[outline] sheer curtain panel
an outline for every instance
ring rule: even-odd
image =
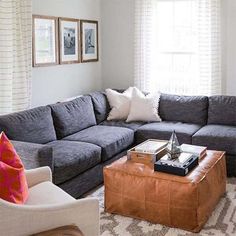
[[[191,95],[212,95],[221,93],[221,63],[220,18],[220,0],[137,0],[135,8],[135,71],[134,75],[135,85],[141,89],[152,92],[158,90],[161,92]]]
[[[135,0],[135,32],[134,53],[135,51],[134,59],[135,63],[134,68],[134,74],[135,86],[144,91],[150,91],[150,87],[152,86],[152,66],[153,42],[153,25],[155,22],[153,21],[154,7],[154,0]]]
[[[5,114],[26,109],[30,107],[31,72],[32,64],[31,56],[32,34],[32,4],[31,0],[1,0],[0,3],[0,114]]]

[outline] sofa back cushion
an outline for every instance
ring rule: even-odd
[[[212,96],[210,97],[209,98],[209,102],[208,119],[208,123],[210,124],[214,124],[231,125],[236,126],[236,97],[234,96]]]
[[[56,140],[56,135],[53,123],[50,107],[44,106],[16,113],[13,113],[8,115],[0,116],[0,130],[5,132],[9,139],[19,141],[29,142],[33,143],[44,144]]]
[[[110,108],[108,100],[106,96],[105,92],[94,92],[90,94],[91,98],[93,103],[96,120],[98,124],[102,122],[107,119],[109,112],[111,108]]]
[[[166,94],[162,94],[160,99],[159,110],[159,114],[162,120],[165,121],[177,121],[186,123],[201,124],[203,125],[207,123],[208,103],[208,97],[204,96],[183,96]]]
[[[57,136],[60,140],[66,136],[73,134],[91,126],[96,125],[96,121],[92,102],[90,96],[82,96],[78,98],[68,102],[59,103],[52,105],[51,104],[53,118]]]

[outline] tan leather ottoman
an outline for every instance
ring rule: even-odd
[[[108,212],[145,220],[152,222],[183,229],[194,232],[199,232],[206,222],[217,204],[220,198],[226,192],[226,168],[224,152],[214,151],[207,151],[207,155],[199,164],[196,168],[185,177],[176,176],[159,172],[154,172],[152,168],[144,164],[127,161],[127,157],[124,157],[110,165],[104,168],[105,202],[105,211]]]

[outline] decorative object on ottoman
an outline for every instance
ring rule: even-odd
[[[84,235],[77,226],[73,225],[69,226],[65,226],[54,229],[40,233],[34,234],[31,236],[84,236]]]
[[[20,158],[16,152],[12,144],[8,139],[3,131],[0,135],[0,191],[0,198],[6,201],[17,204],[21,204],[25,203],[28,198],[28,187],[24,171],[24,167],[22,163]]]
[[[167,141],[163,140],[152,139],[148,139],[148,140],[128,150],[127,155],[128,159],[132,161],[147,164],[152,164],[152,165],[161,157],[166,154],[166,149]]]
[[[198,164],[199,157],[196,155],[189,153],[182,152],[177,159],[170,159],[168,154],[164,156],[154,164],[154,170],[167,173],[181,176],[185,176],[197,166]]]
[[[174,159],[178,158],[181,152],[181,150],[178,139],[177,138],[175,131],[174,130],[169,141],[167,145],[167,152],[169,156],[170,159]]]
[[[225,153],[218,151],[207,151],[206,157],[200,161],[199,165],[188,175],[184,177],[158,172],[154,172],[148,165],[127,161],[127,157],[124,157],[104,168],[105,204],[105,212],[118,214],[165,225],[172,227],[179,228],[194,232],[199,232],[203,227],[217,204],[226,191],[226,172]]]

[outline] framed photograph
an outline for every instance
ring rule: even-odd
[[[58,19],[55,17],[47,16],[33,15],[33,31],[32,36],[33,46],[33,51],[32,49],[33,55],[32,57],[33,61],[33,67],[46,66],[54,65],[58,64]]]
[[[80,21],[81,35],[81,61],[83,62],[87,62],[98,61],[99,57],[98,44],[98,21],[82,20]]]
[[[78,63],[80,62],[79,43],[79,20],[75,19],[67,18],[59,18],[59,30],[60,50],[60,64],[65,64]]]

